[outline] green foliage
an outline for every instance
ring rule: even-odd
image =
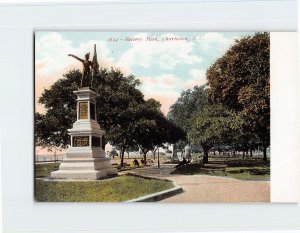
[[[208,99],[207,94],[205,88],[205,86],[196,86],[192,89],[189,89],[185,91],[182,92],[180,96],[176,101],[170,108],[170,110],[168,114],[168,118],[178,126],[182,128],[186,133],[191,129],[192,122],[191,120],[195,115],[195,114],[203,108],[203,106],[207,104]]]
[[[100,95],[96,99],[97,113],[97,121],[106,132],[105,138],[109,142],[121,149],[121,158],[123,158],[125,149],[136,147],[135,145],[141,144],[148,146],[141,142],[151,141],[151,145],[159,145],[163,142],[178,140],[177,138],[181,136],[176,127],[170,127],[171,124],[165,119],[160,111],[160,103],[154,99],[144,100],[144,96],[138,88],[141,82],[131,75],[125,76],[118,70],[113,70],[101,69],[94,80],[90,88]],[[76,97],[73,91],[77,90],[80,85],[81,73],[77,70],[71,70],[49,88],[44,91],[38,101],[46,107],[46,114],[35,113],[35,129],[36,145],[50,148],[54,147],[65,148],[70,144],[67,130],[71,128],[76,119]],[[168,131],[155,128],[162,127],[163,124],[169,126]]]
[[[220,104],[216,104],[214,105],[208,105],[202,108],[196,115],[193,122],[192,129],[189,131],[188,136],[191,142],[196,145],[201,145],[204,151],[204,152],[208,152],[209,149],[216,145],[231,143],[235,135],[240,133],[242,121],[239,116],[230,111]]]
[[[119,177],[106,180],[92,181],[88,181],[84,182],[80,181],[55,181],[35,180],[35,200],[41,202],[117,202],[130,200],[142,196],[162,191],[168,189],[173,188],[172,182],[163,180],[153,179],[146,179],[141,177],[124,175]]]
[[[139,146],[142,151],[144,155],[144,159],[146,162],[146,155],[148,151],[153,150],[164,143],[174,143],[185,136],[184,132],[180,128],[176,126],[171,122],[167,120],[160,110],[160,103],[153,99],[148,99],[145,103],[138,106],[139,114],[136,115],[139,116],[135,119],[133,127],[134,127],[132,134],[135,143]]]
[[[211,103],[221,103],[230,109],[234,110],[240,114],[244,121],[243,134],[244,141],[248,141],[252,138],[258,138],[260,142],[265,148],[270,145],[270,38],[269,33],[257,33],[253,36],[248,36],[239,40],[220,58],[207,70],[208,87],[208,91]]]

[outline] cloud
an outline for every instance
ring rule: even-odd
[[[194,51],[202,49],[207,55],[204,56],[220,54],[226,51],[230,45],[234,42],[234,38],[227,38],[223,34],[215,32],[211,33],[206,33],[199,42],[193,42],[186,40],[174,40],[162,41],[162,39],[167,37],[172,38],[179,37],[172,33],[166,33],[157,37],[160,42],[147,40],[150,34],[144,33],[139,33],[130,38],[142,38],[142,40],[136,41],[126,42],[130,47],[121,54],[118,58],[114,58],[105,41],[97,40],[90,40],[75,46],[72,41],[64,38],[59,33],[51,32],[37,38],[36,43],[36,62],[35,66],[36,78],[36,97],[38,98],[44,89],[47,88],[57,80],[62,77],[62,74],[73,68],[77,69],[82,69],[82,64],[74,59],[67,56],[68,52],[83,58],[87,51],[91,51],[91,59],[93,54],[93,45],[97,43],[97,50],[100,66],[108,68],[113,67],[117,67],[126,74],[133,73],[141,73],[140,68],[151,68],[156,67],[157,69],[153,70],[154,75],[138,77],[142,82],[141,89],[145,96],[159,98],[162,102],[162,108],[165,113],[169,106],[174,102],[179,95],[181,90],[199,85],[205,84],[205,70],[202,57],[195,55]],[[37,105],[37,111],[43,111],[42,106]],[[186,74],[183,81],[182,74]],[[179,65],[182,70],[177,70]],[[181,78],[177,77],[181,73]],[[204,69],[196,69],[200,67]]]
[[[158,38],[161,42],[153,41],[147,41],[148,33],[139,33],[131,38],[142,38],[142,40],[130,42],[132,47],[125,52],[117,62],[119,66],[126,66],[130,71],[133,66],[140,66],[144,68],[148,68],[153,65],[165,70],[172,70],[179,64],[193,64],[202,62],[203,58],[197,56],[192,54],[193,47],[193,43],[183,40],[175,41],[162,41],[161,38],[170,37],[176,37],[176,34],[165,34]]]
[[[175,91],[165,91],[167,92],[155,93],[146,93],[145,95],[145,99],[149,99],[152,98],[160,102],[161,104],[161,110],[166,116],[169,111],[170,107],[170,106],[175,103],[177,99],[180,95],[180,93]]]
[[[199,69],[191,69],[188,78],[184,80],[179,77],[175,75],[170,73],[159,75],[152,77],[148,76],[138,78],[142,81],[141,90],[144,94],[146,98],[153,98],[157,100],[161,103],[161,110],[166,116],[168,112],[171,105],[176,102],[177,98],[180,96],[180,92],[185,89],[192,88],[195,86],[200,86],[206,84],[206,74],[205,70]]]
[[[179,81],[181,81],[175,75],[171,74],[164,74],[160,75],[152,77],[147,76],[145,77],[141,77],[139,78],[142,83],[142,86],[147,89],[171,89],[177,86]]]
[[[173,74],[168,73],[166,74],[159,75],[152,77],[147,76],[145,77],[139,77],[142,83],[140,90],[144,93],[146,99],[153,98],[157,100],[161,103],[161,110],[166,116],[168,112],[170,107],[176,100],[179,96],[181,92],[177,90],[182,86],[182,80]]]
[[[193,88],[195,86],[200,86],[206,84],[207,80],[206,79],[206,74],[205,70],[199,69],[192,69],[191,71],[190,69],[191,78],[187,80],[184,82],[184,86],[187,88]]]
[[[66,67],[74,65],[77,69],[77,64],[80,63],[72,58],[67,56],[67,54],[72,53],[79,57],[84,58],[84,54],[88,51],[92,52],[91,53],[91,59],[93,54],[93,45],[97,43],[97,52],[98,58],[101,64],[101,60],[105,61],[107,60],[112,62],[113,58],[109,56],[110,52],[104,41],[98,40],[91,40],[80,44],[79,47],[74,47],[71,41],[65,39],[58,33],[52,32],[38,38],[36,42],[36,64],[40,69],[41,75],[46,75],[60,72]]]
[[[207,32],[209,33],[205,33],[201,38],[202,39],[198,41],[200,46],[202,50],[208,53],[214,51],[215,54],[217,54],[221,55],[226,52],[226,51],[234,42],[234,40],[238,37],[226,38],[222,33],[216,32]]]

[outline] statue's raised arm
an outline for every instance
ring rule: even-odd
[[[69,54],[67,55],[73,57],[81,62],[85,61],[84,60],[72,54]]]
[[[81,82],[81,87],[89,87],[91,84],[90,76],[90,72],[92,65],[92,63],[89,59],[90,53],[86,53],[88,54],[85,54],[85,60],[78,57],[72,54],[69,54],[67,55],[73,57],[81,62],[82,62],[83,66]]]

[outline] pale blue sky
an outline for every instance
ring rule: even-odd
[[[109,68],[110,67],[120,68],[126,74],[132,74],[142,81],[141,90],[147,98],[153,97],[162,103],[162,109],[166,114],[171,104],[175,102],[181,91],[191,88],[195,85],[201,85],[206,82],[205,75],[206,70],[210,67],[217,58],[223,55],[228,48],[234,43],[234,39],[253,34],[253,32],[103,32],[81,31],[42,31],[35,34],[36,44],[36,74],[37,96],[42,90],[61,77],[61,74],[72,68],[81,68],[80,63],[66,55],[72,53],[82,58],[87,51],[93,53],[93,44],[97,43],[97,53],[100,66]],[[147,41],[147,39],[156,37],[159,41]],[[129,41],[125,38],[134,39],[138,41]],[[178,40],[178,38],[186,38],[186,40]]]

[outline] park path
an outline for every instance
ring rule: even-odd
[[[231,178],[205,175],[187,175],[169,174],[173,169],[174,165],[163,164],[158,169],[157,165],[149,166],[128,171],[121,173],[133,173],[139,175],[158,178],[171,180],[183,188],[184,192],[161,201],[162,202],[233,202],[270,202],[270,182],[266,181],[244,181]]]

